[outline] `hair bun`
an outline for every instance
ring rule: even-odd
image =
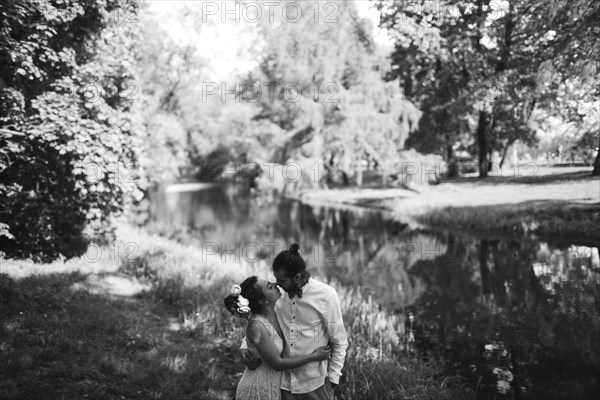
[[[291,252],[295,253],[299,253],[298,252],[300,248],[300,245],[298,243],[294,242],[288,246],[288,250]]]

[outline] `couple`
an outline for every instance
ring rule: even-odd
[[[246,368],[236,390],[236,400],[334,400],[334,387],[339,383],[348,343],[345,329],[343,324],[339,298],[334,288],[310,277],[296,242],[287,249],[279,253],[273,262],[273,272],[277,282],[273,283],[255,276],[248,278],[240,285],[234,285],[230,294],[225,300],[225,305],[232,314],[249,320],[246,330],[246,337],[242,344],[242,357]],[[279,287],[286,292],[282,297]]]

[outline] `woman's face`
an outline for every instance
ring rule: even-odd
[[[260,286],[260,287],[265,298],[270,303],[274,303],[281,297],[281,293],[276,283],[270,282],[264,278],[258,278],[256,285]]]

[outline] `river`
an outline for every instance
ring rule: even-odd
[[[385,211],[303,204],[295,200],[249,196],[239,187],[204,184],[193,190],[171,190],[155,195],[151,207],[151,221],[187,230],[207,244],[206,249],[228,251],[230,257],[242,257],[251,262],[260,259],[270,260],[291,241],[299,242],[309,270],[313,275],[347,288],[355,288],[392,313],[411,313],[415,316],[413,329],[417,351],[443,360],[448,374],[458,374],[478,386],[477,398],[539,398],[539,393],[559,399],[564,391],[580,393],[582,399],[599,390],[600,364],[600,270],[598,248],[577,245],[566,239],[557,244],[527,238],[489,237],[432,229],[416,231],[400,221],[394,221]]]

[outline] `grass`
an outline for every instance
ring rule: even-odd
[[[251,264],[223,262],[218,255],[206,256],[199,249],[122,225],[117,232],[118,242],[100,252],[67,262],[44,264],[4,260],[0,277],[0,309],[2,317],[0,344],[0,397],[4,399],[232,399],[243,368],[238,358],[239,343],[244,330],[243,321],[231,317],[221,304],[231,282],[238,282],[248,275],[268,273],[268,266],[262,262]],[[342,383],[337,390],[338,399],[452,399],[473,398],[472,389],[460,380],[444,377],[440,363],[426,362],[415,356],[412,338],[405,328],[407,320],[403,314],[390,314],[369,298],[362,298],[357,291],[339,287],[350,344]],[[130,250],[115,253],[118,244]]]
[[[574,204],[567,202],[545,202],[533,201],[514,205],[502,205],[471,207],[447,207],[436,209],[418,216],[418,221],[429,226],[493,233],[507,234],[518,236],[533,234],[544,238],[553,239],[560,238],[595,247],[600,240],[600,203],[594,204]]]
[[[498,175],[479,180],[475,177],[464,177],[442,181],[436,185],[421,184],[418,192],[395,188],[381,187],[349,188],[330,190],[314,190],[303,193],[302,200],[310,202],[340,203],[391,210],[393,218],[419,226],[424,224],[431,227],[498,233],[519,236],[532,234],[552,239],[573,239],[579,243],[597,243],[600,238],[600,178],[591,176],[591,168],[561,168],[537,167],[533,170],[523,168],[517,173],[509,168]]]
[[[402,360],[394,359],[388,359],[375,361],[362,359],[350,355],[346,361],[345,371],[347,375],[344,384],[340,385],[338,392],[338,399],[380,399],[384,400],[401,399],[454,400],[473,399],[475,395],[471,387],[458,377],[443,377],[439,365],[416,358],[406,358]]]

